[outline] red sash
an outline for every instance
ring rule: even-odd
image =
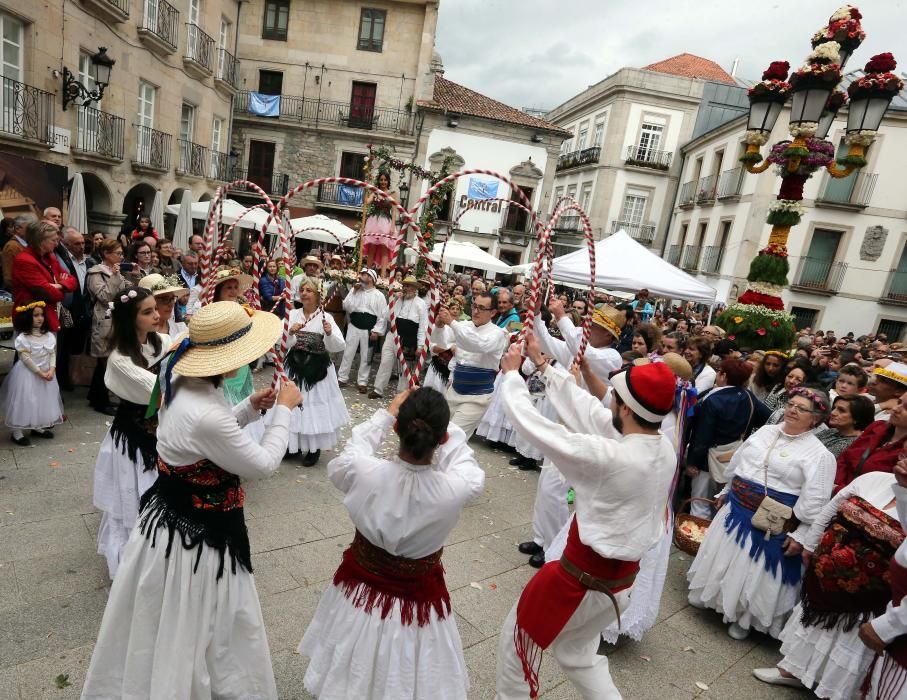
[[[522,662],[525,678],[530,687],[530,697],[537,697],[539,685],[538,676],[543,651],[554,641],[579,606],[588,590],[579,580],[565,571],[559,562],[549,562],[529,581],[518,602],[514,638],[517,654]],[[575,516],[571,523],[563,556],[586,573],[598,579],[609,580],[622,579],[639,571],[639,563],[605,558],[580,541],[577,521]],[[613,588],[611,593],[616,593],[630,586]]]

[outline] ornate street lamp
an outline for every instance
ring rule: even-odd
[[[96,89],[90,90],[79,82],[74,74],[64,66],[63,71],[63,100],[62,107],[65,112],[69,104],[81,101],[79,106],[86,107],[93,102],[98,102],[102,99],[105,87],[109,85],[111,71],[116,61],[107,56],[106,47],[99,47],[98,52],[90,57],[90,64],[91,78],[96,85]]]

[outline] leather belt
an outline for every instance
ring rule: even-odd
[[[612,589],[625,589],[634,583],[637,573],[634,573],[620,579],[614,580],[599,579],[589,574],[571,562],[563,555],[558,563],[570,575],[579,581],[581,585],[588,589],[603,593],[608,596],[613,605],[617,617],[618,629],[621,629],[620,610]]]

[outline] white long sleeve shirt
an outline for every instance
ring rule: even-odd
[[[142,405],[148,403],[157,380],[157,374],[147,369],[139,367],[127,356],[114,349],[109,355],[105,372],[105,383],[108,389],[118,397],[133,403]],[[171,340],[170,335],[158,333],[161,341],[161,349],[160,353],[155,354],[150,343],[142,345],[142,353],[150,367],[155,364],[170,350]]]
[[[456,364],[488,369],[498,370],[501,358],[509,345],[509,333],[490,322],[478,327],[471,321],[454,321],[447,326],[448,330],[447,338],[450,343],[456,346]]]
[[[620,354],[614,348],[596,348],[589,344],[585,350],[584,357],[590,367],[597,376],[607,383],[611,372],[618,369],[622,366],[622,360]],[[575,356],[578,352],[582,336],[582,329],[575,326],[569,317],[565,315],[557,323],[571,356]]]
[[[417,340],[417,349],[423,347],[428,321],[428,307],[424,299],[416,296],[412,299],[406,299],[400,295],[394,306],[394,312],[397,319],[406,319],[418,323]],[[379,333],[388,333],[390,328],[390,304],[379,323],[380,330],[375,326]]]
[[[897,606],[890,602],[885,613],[871,621],[872,626],[878,635],[886,644],[891,642],[898,637],[907,634],[907,599]],[[896,507],[899,520],[903,528],[907,531],[907,490],[895,482],[891,487],[892,493],[896,498]],[[907,567],[907,540],[904,540],[896,552],[894,558],[900,567]]]
[[[289,321],[290,327],[296,324],[303,324],[297,333],[309,332],[322,335],[325,348],[330,354],[343,351],[346,345],[342,332],[333,317],[330,313],[316,313],[306,322],[304,309],[294,309],[290,311]],[[326,321],[331,325],[331,335],[325,335],[322,322]]]
[[[224,395],[223,390],[204,378],[178,377],[174,379],[174,396],[169,406],[162,406],[158,431],[158,454],[164,462],[173,466],[191,465],[205,458],[223,469],[245,479],[268,477],[278,468],[287,448],[289,433],[290,410],[283,406],[276,406],[269,411],[270,421],[260,442],[255,442],[241,427],[258,419],[259,415],[248,398],[232,407]]]
[[[381,334],[385,332],[386,313],[388,307],[386,299],[382,292],[375,287],[368,289],[361,288],[352,290],[343,301],[343,308],[348,313],[362,312],[375,315],[378,320],[372,331]]]
[[[333,484],[344,493],[344,504],[356,529],[372,543],[395,555],[413,559],[427,556],[441,549],[458,521],[461,511],[470,499],[481,492],[484,486],[485,475],[467,444],[465,433],[451,422],[448,428],[449,439],[437,449],[432,463],[428,465],[412,465],[398,458],[382,459],[374,454],[394,422],[394,416],[380,408],[371,419],[353,428],[351,436],[342,453],[328,463],[327,472]]]
[[[663,536],[667,499],[676,464],[676,457],[668,439],[662,435],[634,434],[622,436],[614,428],[611,413],[598,399],[576,386],[571,375],[562,369],[548,365],[543,373],[547,386],[546,397],[556,410],[563,425],[542,417],[534,407],[525,383],[517,372],[507,372],[501,386],[503,407],[508,418],[524,439],[555,463],[576,492],[576,515],[581,541],[601,556],[627,561],[637,561]]]

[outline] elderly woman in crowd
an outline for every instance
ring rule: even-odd
[[[791,391],[782,425],[765,425],[744,442],[731,459],[727,473],[729,482],[719,496],[720,510],[707,532],[688,574],[690,604],[696,607],[710,608],[722,613],[731,638],[745,640],[752,628],[778,638],[789,613],[797,602],[800,588],[802,540],[830,496],[835,472],[835,459],[811,432],[828,414],[828,399],[824,393],[798,386]]]
[[[15,257],[12,268],[11,289],[15,306],[25,306],[34,301],[46,301],[45,311],[50,331],[56,332],[61,328],[57,308],[62,302],[65,294],[75,291],[79,281],[63,269],[53,252],[57,244],[59,232],[58,228],[51,223],[34,221],[26,229],[27,247]]]
[[[756,397],[763,401],[783,380],[785,364],[789,358],[787,354],[778,350],[769,350],[763,354],[761,363],[757,367],[750,384],[750,388]]]
[[[631,346],[631,350],[638,353],[642,356],[651,358],[656,356],[661,347],[661,332],[653,323],[642,323],[637,326],[634,331]]]
[[[838,396],[833,400],[831,413],[826,424],[816,431],[816,436],[836,458],[858,438],[864,429],[873,422],[874,408],[870,399],[864,395],[851,394]]]
[[[172,242],[168,239],[164,239],[159,242],[157,249],[159,263],[159,267],[161,274],[169,276],[178,274],[180,269],[180,264],[175,255]]]

